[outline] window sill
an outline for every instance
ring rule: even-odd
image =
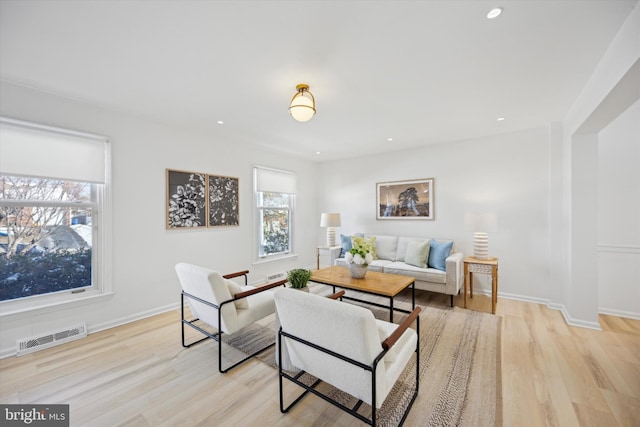
[[[276,261],[278,261],[290,259],[295,259],[298,257],[297,254],[288,254],[286,255],[276,256],[264,258],[262,258],[258,260],[253,262],[253,266],[260,265],[270,263]]]

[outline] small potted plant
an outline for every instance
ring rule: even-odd
[[[304,269],[293,269],[288,272],[287,279],[293,289],[304,289],[308,290],[307,284],[312,274],[310,270]]]

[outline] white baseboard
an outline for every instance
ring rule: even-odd
[[[569,314],[565,306],[561,304],[553,303],[546,299],[519,295],[499,292],[497,297],[501,298],[514,300],[531,303],[546,305],[549,309],[558,310],[562,313],[563,317],[568,325],[597,330],[602,331],[599,322],[595,322],[572,318]],[[491,296],[491,292],[489,291],[482,290],[476,293]]]
[[[132,315],[123,317],[99,324],[95,325],[87,325],[88,335],[101,331],[133,322],[139,320],[170,311],[178,309],[180,307],[179,303],[175,303],[168,305]],[[0,359],[16,356],[17,352],[17,348],[14,346],[11,347],[0,349]]]
[[[89,325],[88,330],[89,334],[109,329],[139,320],[180,308],[180,303],[174,303],[168,305],[150,310],[134,315],[122,317],[118,319],[114,319],[110,321],[95,325]]]
[[[601,314],[610,315],[614,316],[627,318],[635,320],[640,320],[640,313],[635,312],[631,312],[614,309],[612,309],[600,307],[599,309],[599,313]]]

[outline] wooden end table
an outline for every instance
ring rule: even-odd
[[[470,297],[473,298],[473,273],[489,274],[491,275],[492,283],[492,289],[491,293],[492,299],[492,313],[495,314],[497,301],[498,287],[498,259],[494,257],[484,260],[472,257],[468,257],[463,260],[464,266],[464,308],[467,308],[467,289],[470,288]]]
[[[330,256],[329,257],[331,261],[331,251],[342,247],[339,245],[337,246],[317,246],[316,249],[317,265],[317,269],[320,269],[320,256],[324,253],[325,253]],[[332,266],[330,261],[330,266]]]

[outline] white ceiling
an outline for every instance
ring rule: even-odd
[[[319,161],[376,153],[538,127],[563,118],[637,0],[495,1],[176,1],[0,1],[0,78],[164,123],[211,133],[212,142],[247,141]],[[308,83],[317,103],[317,115],[308,123],[297,123],[288,115],[287,107],[297,83]],[[501,17],[489,21],[485,15],[495,5],[505,8]]]

